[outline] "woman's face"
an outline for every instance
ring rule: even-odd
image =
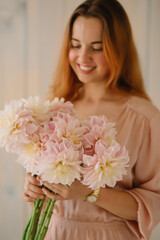
[[[69,61],[72,68],[75,73],[80,81],[84,83],[106,81],[107,76],[109,73],[109,69],[108,64],[105,57],[103,49],[103,27],[101,21],[97,18],[91,17],[87,18],[80,16],[75,21],[73,25],[71,43],[69,53]]]

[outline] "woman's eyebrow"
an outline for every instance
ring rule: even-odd
[[[102,44],[102,41],[93,41],[95,42],[91,42],[91,44]]]
[[[95,42],[91,42],[91,44],[102,44],[102,41],[93,41]],[[77,39],[73,38],[70,39],[78,42],[81,42]]]
[[[78,42],[81,42],[77,39],[73,38],[70,39]]]

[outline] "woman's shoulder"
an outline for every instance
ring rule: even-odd
[[[137,115],[142,116],[149,120],[151,120],[155,117],[159,115],[160,118],[160,112],[158,108],[150,101],[141,97],[136,96],[132,96],[128,98],[127,105],[128,109],[129,109],[137,114]]]

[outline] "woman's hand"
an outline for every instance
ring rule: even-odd
[[[43,199],[45,195],[43,191],[42,192],[41,183],[35,179],[37,178],[33,176],[29,173],[26,174],[26,175],[24,187],[24,192],[23,196],[24,200],[26,200],[28,202],[34,202],[37,198],[39,199]]]
[[[67,185],[57,184],[51,184],[47,182],[43,182],[41,183],[49,189],[53,191],[55,193],[52,193],[48,190],[46,188],[42,188],[43,193],[49,198],[53,199],[54,200],[61,200],[78,199],[85,200],[87,195],[91,193],[92,191],[92,189],[87,187],[88,186],[83,185],[80,181],[76,179],[72,184],[70,187],[66,186]],[[40,180],[39,176],[38,178],[37,176],[37,180]]]

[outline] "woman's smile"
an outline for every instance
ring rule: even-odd
[[[91,66],[86,66],[78,64],[79,69],[81,72],[81,73],[85,74],[89,74],[93,72],[93,70],[97,67]]]

